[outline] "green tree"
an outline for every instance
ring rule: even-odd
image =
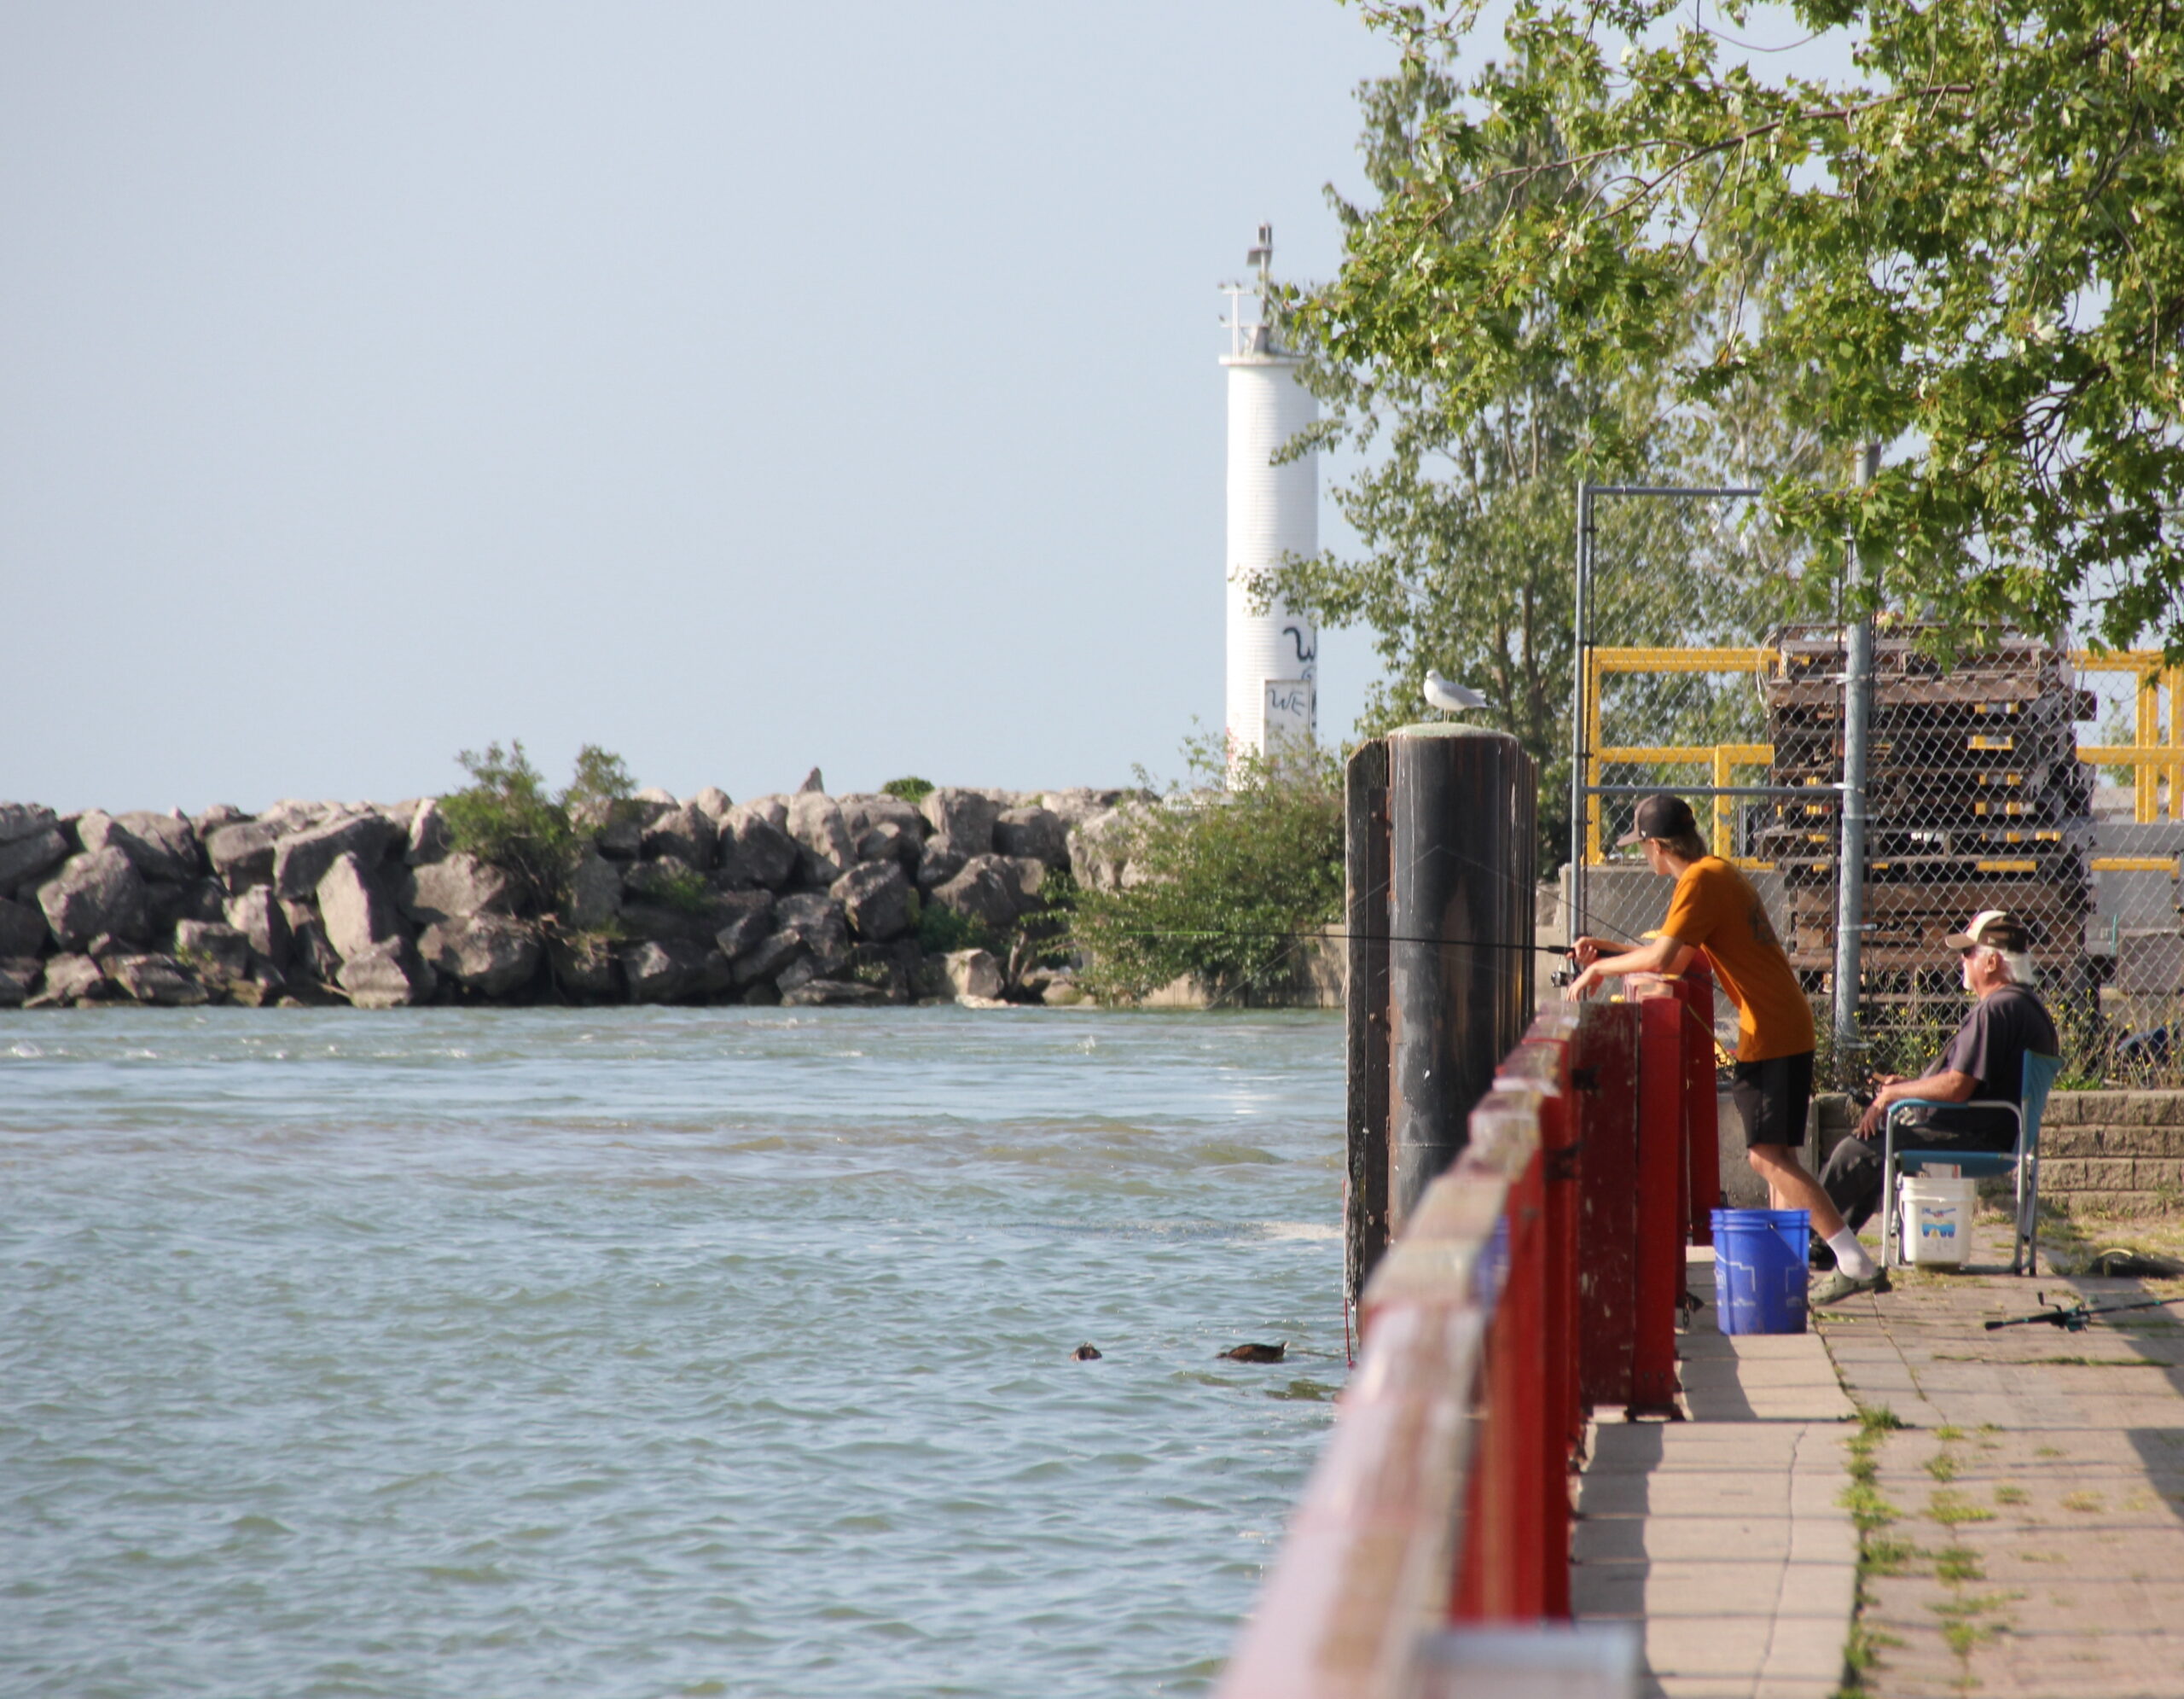
[[[1117,888],[1077,887],[1069,940],[1089,957],[1082,980],[1096,997],[1136,998],[1186,975],[1196,976],[1219,997],[1243,999],[1287,983],[1308,934],[1339,916],[1343,896],[1343,805],[1339,766],[1331,755],[1317,750],[1287,754],[1276,762],[1248,758],[1229,772],[1213,739],[1186,746],[1197,789],[1171,788],[1166,800],[1132,812],[1111,847],[1131,869],[1131,883]]]
[[[1487,697],[1479,720],[1513,733],[1541,765],[1542,866],[1558,865],[1567,848],[1576,487],[1578,478],[1715,482],[1809,452],[1809,441],[1751,409],[1721,425],[1675,408],[1665,369],[1637,363],[1611,369],[1580,363],[1541,330],[1554,312],[1544,294],[1511,290],[1497,313],[1507,352],[1481,382],[1482,354],[1453,337],[1431,292],[1414,289],[1401,261],[1369,299],[1435,352],[1411,360],[1358,336],[1344,312],[1368,292],[1367,267],[1390,263],[1375,243],[1385,224],[1404,218],[1443,166],[1437,137],[1460,116],[1468,94],[1429,34],[1414,31],[1397,72],[1362,87],[1361,155],[1378,203],[1365,209],[1329,194],[1350,233],[1350,259],[1333,286],[1288,305],[1287,321],[1308,358],[1303,375],[1325,409],[1311,442],[1354,445],[1367,463],[1333,493],[1360,543],[1356,555],[1292,561],[1264,577],[1261,590],[1330,624],[1369,626],[1384,669],[1358,730],[1374,736],[1425,715],[1420,687],[1428,667],[1438,667]],[[1607,643],[1754,643],[1796,602],[1786,550],[1722,535],[1714,509],[1655,503],[1602,509],[1595,637]],[[1495,160],[1511,187],[1505,195],[1444,198],[1428,224],[1432,244],[1490,243],[1503,224],[1600,186],[1595,174],[1571,161],[1554,113],[1496,132]],[[1700,742],[1687,696],[1660,703],[1653,742]],[[1711,308],[1694,296],[1662,335],[1682,346],[1700,336]]]
[[[1577,384],[1660,383],[1693,421],[1719,420],[1752,395],[1839,451],[1871,440],[1897,445],[1874,486],[1851,488],[1837,455],[1772,468],[1771,506],[1780,527],[1838,583],[1854,539],[1877,570],[1858,595],[1975,637],[2005,624],[2052,633],[2083,614],[2102,640],[2121,646],[2152,630],[2184,656],[2184,557],[2170,515],[2184,504],[2184,183],[2175,148],[2184,92],[2184,11],[2139,0],[1790,0],[1803,30],[1850,40],[1857,79],[1841,85],[1742,61],[1716,32],[1679,17],[1678,0],[1526,0],[1507,22],[1508,61],[1478,73],[1418,125],[1403,181],[1351,230],[1341,277],[1303,305],[1312,335],[1341,361],[1439,387],[1452,428],[1468,430],[1551,358]],[[1433,3],[1367,6],[1413,63],[1448,63],[1479,7]],[[1746,8],[1731,0],[1721,15],[1741,26]]]
[[[614,807],[629,798],[635,786],[621,758],[590,744],[579,749],[571,784],[555,796],[517,739],[505,750],[496,742],[480,753],[465,750],[456,758],[473,783],[439,800],[454,847],[499,867],[515,882],[521,906],[534,912],[558,907],[583,848],[578,818],[595,825],[604,823]]]

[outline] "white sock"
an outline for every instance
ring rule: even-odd
[[[1869,1277],[1876,1271],[1877,1266],[1859,1241],[1854,1231],[1846,1225],[1826,1241],[1836,1258],[1838,1270],[1851,1278],[1862,1279]]]

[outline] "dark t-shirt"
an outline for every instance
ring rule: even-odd
[[[2051,1056],[2059,1054],[2059,1039],[2048,1011],[2030,990],[2013,985],[2001,987],[1978,1000],[1942,1054],[1921,1078],[1953,1071],[1969,1074],[1976,1080],[1973,1097],[2017,1103],[2021,1097],[2023,1060],[2028,1051]],[[1995,1111],[1953,1108],[1907,1111],[1903,1120],[1913,1126],[1954,1133],[1968,1141],[1977,1138],[2004,1149],[2013,1145],[2017,1128],[2012,1118]]]

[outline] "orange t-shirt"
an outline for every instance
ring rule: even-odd
[[[1688,865],[1678,880],[1661,933],[1684,945],[1705,950],[1720,985],[1740,1008],[1738,1061],[1755,1062],[1811,1051],[1816,1043],[1810,1008],[1754,887],[1734,867],[1711,854]]]

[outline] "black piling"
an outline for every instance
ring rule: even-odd
[[[1388,737],[1388,1068],[1389,1234],[1398,1233],[1429,1183],[1454,1161],[1467,1142],[1468,1114],[1490,1086],[1498,1063],[1520,1041],[1533,1010],[1534,849],[1536,778],[1534,765],[1510,735],[1456,724],[1407,726]]]

